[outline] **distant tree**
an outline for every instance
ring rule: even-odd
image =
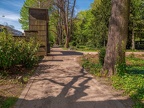
[[[21,17],[19,21],[22,25],[22,28],[26,30],[28,29],[28,22],[29,24],[28,17],[28,7],[41,8],[46,8],[50,10],[49,14],[51,18],[56,18],[51,20],[55,21],[52,23],[50,23],[50,26],[54,27],[54,25],[56,29],[55,30],[57,31],[50,30],[54,32],[53,33],[57,34],[56,40],[57,39],[59,44],[61,44],[63,40],[65,39],[65,43],[65,47],[68,48],[69,46],[70,39],[72,36],[73,21],[75,5],[76,5],[76,0],[26,0],[24,3],[23,7],[22,7],[20,15],[21,15]],[[62,36],[65,35],[65,38]]]
[[[139,37],[135,35],[139,33],[141,33],[144,26],[144,19],[143,15],[144,11],[144,4],[143,0],[131,0],[130,7],[130,11],[129,26],[129,31],[128,44],[131,48],[133,51],[135,48],[135,38]]]
[[[27,30],[28,30],[29,26],[28,28],[29,24],[29,19],[28,21],[29,15],[29,11],[28,11],[30,7],[37,8],[47,8],[47,9],[51,6],[52,2],[52,0],[26,0],[23,5],[20,12],[20,17],[19,21],[22,25],[22,29]]]
[[[92,28],[92,32],[95,37],[96,43],[97,43],[96,47],[101,48],[99,47],[106,46],[106,42],[108,33],[108,28],[110,15],[111,7],[111,0],[94,0],[94,1],[91,6],[92,13],[94,16],[94,17],[91,23],[92,25],[91,24]]]
[[[65,40],[65,47],[68,48],[69,47],[69,43],[72,36],[72,30],[73,24],[73,20],[72,20],[74,16],[74,11],[76,3],[76,0],[57,0],[53,3],[58,7],[58,13],[61,19],[62,23],[60,23],[60,22],[58,23],[62,26],[59,26],[59,27],[63,26],[61,24],[62,24],[64,25],[65,37],[66,35]]]
[[[128,30],[129,12],[130,0],[112,0],[112,5],[111,16],[109,24],[108,39],[107,47],[106,52],[105,58],[104,60],[104,64],[102,72],[103,75],[107,75],[110,76],[118,72],[125,72],[125,53],[126,43],[128,34]]]
[[[72,40],[78,42],[78,44],[83,45],[85,45],[90,48],[100,48],[104,46],[106,46],[107,36],[108,32],[108,28],[110,15],[111,4],[110,1],[112,0],[104,1],[106,0],[94,0],[94,1],[91,5],[91,9],[83,11],[80,11],[77,15],[77,17],[75,21],[74,35],[75,38],[72,38],[75,40]]]
[[[94,47],[95,41],[94,36],[92,32],[93,27],[91,26],[91,22],[94,16],[92,15],[91,10],[84,10],[86,11],[81,11],[79,12],[74,20],[74,25],[73,32],[72,43],[75,43],[75,46],[77,43],[77,47],[80,45],[82,45]]]

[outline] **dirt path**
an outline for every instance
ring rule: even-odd
[[[123,97],[119,94],[113,90],[109,86],[102,84],[91,75],[86,72],[76,61],[76,58],[82,55],[83,54],[79,52],[67,51],[63,51],[62,49],[58,48],[53,48],[51,53],[50,56],[44,58],[40,64],[35,75],[32,77],[29,83],[21,95],[16,105],[16,108],[132,108],[131,104],[131,100],[126,97]]]

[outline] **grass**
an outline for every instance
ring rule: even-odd
[[[74,47],[76,46],[70,46],[70,48],[62,48],[65,50],[69,50],[67,49],[79,51],[90,52],[94,52],[98,51],[98,49],[90,47],[84,46],[80,45],[82,46]]]
[[[135,104],[134,108],[144,108],[144,104],[141,102],[144,101],[144,77],[140,75],[134,75],[126,74],[120,77],[121,76],[113,76],[112,79],[112,83],[115,88],[119,90],[124,90],[124,94],[128,95],[134,100]]]
[[[94,48],[87,48],[89,47],[82,49],[84,48],[78,48],[75,50],[79,51],[90,52],[97,52],[99,50]]]
[[[89,55],[83,55],[82,60],[80,63],[84,68],[92,74],[97,75],[98,75],[102,67],[98,60],[98,56],[97,55],[93,55],[87,54]]]
[[[6,101],[3,101],[0,107],[1,108],[9,108],[15,105],[15,104],[18,99],[17,97],[8,97],[4,100]]]
[[[127,65],[126,70],[127,68],[127,72],[121,76],[117,75],[112,76],[111,81],[112,79],[112,84],[115,88],[119,90],[123,90],[125,95],[129,95],[134,101],[135,103],[134,108],[144,108],[144,60],[139,57],[135,57],[134,55],[129,55],[131,56],[126,57],[126,61]],[[97,55],[86,55],[82,57],[82,60],[81,65],[86,69],[92,74],[97,75],[99,75],[100,71],[102,67],[99,63],[99,61]]]
[[[126,52],[144,52],[144,50],[140,50],[134,49],[136,50],[127,49]]]
[[[36,67],[29,69],[28,69],[21,67],[13,67],[15,68],[8,69],[4,71],[5,70],[0,70],[0,108],[12,108],[15,104],[22,91],[26,85],[26,84],[31,76],[32,76]]]
[[[15,66],[5,70],[1,69],[0,70],[0,108],[13,108],[13,107],[18,99],[18,98],[32,75],[34,74],[35,70],[36,69],[38,65],[36,65],[32,68],[24,68],[23,66],[17,65],[19,66]],[[39,59],[38,63],[35,64],[38,64],[43,59],[43,55],[42,57],[39,57]]]

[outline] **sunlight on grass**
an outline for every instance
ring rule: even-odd
[[[112,82],[112,84],[115,88],[119,90],[123,90],[125,95],[129,95],[134,101],[135,103],[134,108],[144,108],[144,77],[144,60],[140,58],[135,57],[130,55],[131,56],[126,57],[126,61],[127,65],[126,70],[128,71],[121,76],[117,75],[116,75],[111,78]],[[98,57],[93,55],[93,58],[92,55],[86,55],[82,57],[82,63],[81,63],[84,68],[88,70],[91,74],[98,75],[102,67],[99,62],[98,59]],[[94,59],[91,59],[92,58]]]

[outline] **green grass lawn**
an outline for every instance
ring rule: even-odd
[[[116,75],[111,78],[112,82],[112,84],[115,88],[119,90],[123,90],[125,95],[129,95],[134,101],[135,103],[134,108],[144,108],[144,59],[139,58],[129,55],[131,56],[126,57],[126,61],[127,65],[126,70],[127,68],[127,72],[120,76],[118,75]],[[100,71],[102,67],[99,63],[98,61],[98,57],[97,56],[93,57],[90,56],[92,55],[86,55],[82,57],[82,63],[81,61],[82,66],[88,70],[91,73],[95,75],[99,75]]]

